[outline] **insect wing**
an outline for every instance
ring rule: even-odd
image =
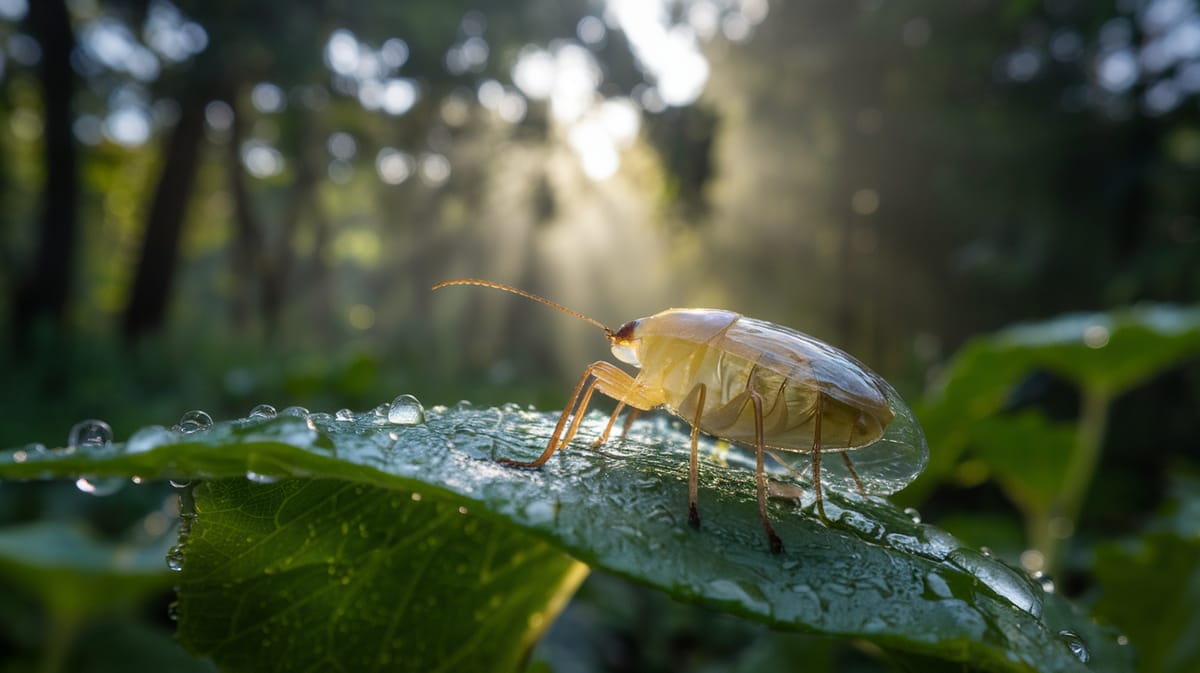
[[[889,420],[885,388],[888,384],[847,353],[803,333],[771,323],[743,316],[726,331],[722,348],[790,379],[795,385],[809,386],[845,404],[884,415],[880,420],[885,422]]]
[[[809,385],[829,397],[876,416],[886,427],[881,437],[868,445],[846,451],[823,452],[822,483],[844,493],[856,490],[855,478],[840,454],[845,452],[868,493],[886,495],[902,489],[920,474],[928,463],[928,448],[922,431],[911,410],[888,383],[845,352],[800,332],[763,321],[743,317],[727,331],[722,348],[787,377],[797,385]],[[779,450],[773,452],[786,466],[789,472],[811,480],[811,455],[809,451]]]

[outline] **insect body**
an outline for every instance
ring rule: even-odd
[[[811,457],[811,472],[818,512],[825,518],[821,481],[823,454],[836,452],[858,491],[867,492],[849,454],[878,442],[895,419],[898,397],[887,383],[844,352],[802,333],[732,312],[713,309],[673,309],[626,323],[615,331],[583,315],[520,289],[488,281],[461,279],[435,284],[434,290],[451,285],[478,285],[511,292],[547,304],[604,329],[616,358],[641,370],[634,377],[607,361],[597,361],[585,369],[542,455],[530,462],[501,459],[505,464],[536,468],[573,439],[594,393],[599,392],[619,402],[596,445],[606,441],[620,412],[627,406],[642,411],[662,407],[692,424],[689,470],[689,525],[698,528],[698,437],[701,432],[755,448],[758,508],[772,551],[780,552],[783,547],[767,516],[767,480],[764,468],[764,453],[787,465],[781,454],[803,454]],[[924,442],[915,453],[921,461],[906,479],[910,480],[924,464]]]

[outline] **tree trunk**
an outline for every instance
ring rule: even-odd
[[[229,186],[233,200],[236,231],[232,251],[232,267],[235,283],[231,300],[231,315],[234,328],[244,332],[250,323],[254,293],[260,286],[265,269],[260,223],[256,217],[247,189],[241,151],[245,130],[244,120],[236,107],[237,96],[235,91],[228,100],[234,111],[227,157],[227,170],[229,174]]]
[[[180,118],[169,139],[160,179],[155,192],[148,217],[141,253],[124,318],[123,335],[128,343],[147,333],[160,329],[163,323],[177,264],[180,235],[193,187],[197,168],[200,143],[203,137],[204,108],[207,96],[193,92],[182,99]]]
[[[45,106],[44,141],[44,157],[45,175],[40,230],[33,267],[27,271],[14,297],[12,314],[16,348],[21,351],[26,347],[32,321],[44,315],[58,325],[63,322],[69,301],[77,236],[78,185],[77,154],[72,128],[71,105],[76,79],[69,58],[76,44],[64,0],[41,0],[30,4],[28,18],[31,30],[42,46],[40,76]]]

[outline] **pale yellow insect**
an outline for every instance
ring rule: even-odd
[[[457,279],[435,284],[433,290],[453,285],[476,285],[510,292],[547,305],[595,325],[605,332],[615,358],[641,369],[635,377],[604,360],[587,366],[540,457],[528,462],[502,458],[500,463],[529,468],[538,467],[573,439],[595,391],[612,398],[618,403],[596,445],[606,441],[620,412],[627,406],[638,411],[664,408],[692,425],[689,471],[689,525],[698,529],[698,438],[700,432],[755,448],[758,510],[773,553],[783,549],[767,515],[767,477],[764,468],[764,453],[795,472],[780,453],[809,455],[816,506],[822,518],[826,519],[821,482],[823,453],[837,452],[855,488],[865,495],[867,491],[849,454],[880,442],[899,411],[914,425],[910,413],[887,383],[848,354],[802,333],[729,311],[713,309],[673,309],[628,322],[615,331],[590,318],[541,297],[504,284],[474,279]],[[890,460],[897,450],[886,448],[871,460],[886,466],[872,485],[887,493],[907,484],[924,467],[927,451],[918,427],[902,441],[898,464]]]

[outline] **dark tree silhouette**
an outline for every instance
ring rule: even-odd
[[[180,117],[168,140],[162,173],[154,194],[148,217],[141,253],[123,323],[123,334],[127,342],[160,327],[163,323],[178,260],[180,234],[193,188],[198,161],[200,144],[203,138],[204,109],[208,99],[202,87],[186,94],[180,102]]]
[[[45,172],[39,233],[32,265],[17,288],[12,307],[12,314],[15,344],[20,351],[25,348],[33,320],[48,316],[56,325],[63,322],[70,297],[73,261],[76,246],[78,198],[77,152],[72,129],[71,102],[77,78],[70,64],[70,55],[75,46],[75,39],[64,0],[46,0],[30,3],[27,19],[31,31],[37,38],[42,48],[40,78],[44,101],[44,158]]]

